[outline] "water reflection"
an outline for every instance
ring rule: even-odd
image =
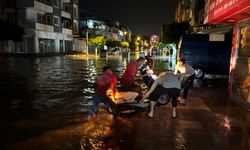
[[[81,145],[82,149],[93,149],[98,150],[114,148],[110,147],[110,141],[106,138],[113,139],[111,138],[114,133],[114,129],[113,131],[112,128],[113,120],[111,115],[107,116],[101,116],[98,118],[96,118],[90,122],[87,123],[84,128],[84,130],[83,132],[87,135],[81,138]]]
[[[186,145],[186,141],[183,131],[179,130],[176,132],[175,139],[175,148],[177,149],[186,150],[187,149],[185,145]]]
[[[222,125],[226,128],[230,130],[231,128],[231,124],[229,119],[226,115],[223,119]]]
[[[114,71],[114,74],[120,78],[125,70],[127,63],[131,60],[137,59],[140,55],[136,54],[131,56],[130,59],[124,58],[120,56],[114,56],[103,59],[99,59],[83,56],[85,55],[78,55],[55,57],[26,58],[16,57],[1,57],[0,62],[0,89],[2,98],[0,103],[2,112],[8,112],[8,114],[1,116],[6,118],[37,115],[41,115],[46,114],[46,115],[62,113],[70,113],[86,111],[87,105],[94,92],[94,84],[98,75],[102,73],[102,68],[106,65],[111,66]],[[167,58],[163,57],[155,57],[155,70],[156,74],[170,68]]]
[[[129,134],[133,131],[134,123],[131,119],[127,118],[122,118],[114,119],[112,115],[102,114],[98,114],[98,117],[92,118],[91,120],[84,124],[83,129],[83,133],[85,134],[81,137],[80,141],[81,149],[85,149],[98,150],[108,149],[117,150],[122,148],[120,144],[128,140],[128,134]]]

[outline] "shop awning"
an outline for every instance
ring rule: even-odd
[[[207,15],[205,16],[205,20],[204,23],[207,24],[229,23],[235,22],[250,18],[250,0],[208,0],[207,7]]]

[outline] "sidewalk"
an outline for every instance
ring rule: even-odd
[[[150,118],[146,117],[148,110],[143,111],[126,116],[121,116],[115,121],[112,116],[104,112],[100,112],[98,116],[89,121],[86,121],[86,116],[78,115],[74,115],[59,119],[51,123],[49,118],[43,123],[52,126],[55,124],[61,124],[57,121],[67,121],[72,120],[69,124],[52,128],[30,137],[8,145],[7,149],[68,149],[106,149],[143,150],[191,150],[250,150],[250,113],[239,105],[231,101],[226,95],[226,87],[221,84],[207,86],[191,89],[186,106],[178,106],[177,115],[176,119],[171,119],[171,104],[156,107],[155,111],[154,118]],[[30,122],[30,126],[26,121],[25,125],[21,123],[16,123],[17,130],[29,130],[25,128],[35,129],[41,127],[41,125]]]

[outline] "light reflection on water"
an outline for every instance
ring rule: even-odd
[[[102,68],[106,65],[111,66],[114,71],[114,74],[120,78],[122,75],[129,60],[121,58],[121,56],[113,56],[106,59],[87,58],[82,55],[71,56],[30,58],[12,57],[2,57],[0,60],[0,90],[5,96],[1,100],[1,111],[9,113],[3,117],[16,117],[38,115],[46,114],[49,115],[53,114],[82,112],[86,111],[87,104],[94,92],[94,84],[96,80],[96,77],[102,73]],[[161,57],[163,58],[156,58],[155,68],[156,74],[168,68],[167,58]],[[132,61],[140,56],[139,55],[130,56]]]

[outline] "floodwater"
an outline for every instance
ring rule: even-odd
[[[95,57],[87,57],[83,55],[72,55],[68,56],[48,57],[31,58],[27,57],[26,58],[20,57],[0,57],[0,88],[1,98],[0,105],[2,113],[0,115],[2,119],[15,119],[25,117],[30,117],[48,115],[69,114],[71,113],[86,112],[87,105],[94,92],[93,86],[97,76],[102,73],[102,68],[106,65],[111,66],[114,71],[114,74],[120,77],[122,75],[127,63],[131,60],[138,58],[138,55],[131,56],[130,59],[124,58],[120,56],[111,56],[105,59],[100,59]],[[156,63],[155,69],[156,73],[170,68],[167,57],[159,57],[155,59]]]

